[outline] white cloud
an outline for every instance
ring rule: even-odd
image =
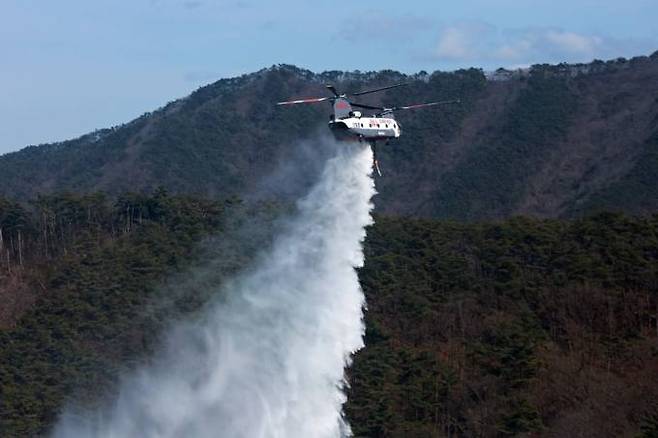
[[[483,22],[459,22],[443,27],[440,31],[433,53],[433,58],[455,64],[498,65],[503,66],[531,64],[535,63],[578,62],[588,62],[596,58],[604,59],[645,54],[652,52],[658,44],[654,41],[635,39],[621,39],[600,35],[580,33],[553,27],[534,27],[502,30]]]
[[[437,52],[439,56],[455,59],[462,59],[471,56],[472,49],[471,46],[471,36],[457,28],[451,27],[443,31],[438,45]]]
[[[463,20],[439,25],[431,18],[412,14],[393,16],[375,11],[345,20],[334,37],[351,43],[372,48],[384,45],[388,49],[404,47],[410,60],[424,66],[439,61],[442,68],[454,68],[475,66],[490,69],[542,63],[579,62],[589,62],[595,59],[609,59],[649,54],[658,49],[658,40],[610,37],[604,34],[595,34],[554,27],[499,28],[487,22],[478,20]],[[428,40],[432,46],[427,49]]]
[[[440,35],[436,51],[436,55],[440,57],[452,60],[470,60],[478,57],[481,50],[482,50],[481,43],[491,36],[492,32],[495,33],[495,27],[482,22],[470,21],[472,22],[460,22],[454,25],[448,26],[442,29]]]
[[[604,42],[602,38],[597,36],[591,36],[583,35],[572,32],[556,30],[549,30],[543,35],[546,40],[556,48],[562,49],[566,52],[570,52],[578,54],[591,55],[595,53],[599,49],[604,47]]]
[[[498,58],[502,60],[516,60],[522,57],[522,54],[530,48],[530,44],[526,41],[522,41],[515,43],[510,43],[504,44],[497,49],[493,53],[495,58]]]

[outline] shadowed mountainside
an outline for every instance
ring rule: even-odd
[[[385,176],[378,180],[377,208],[382,213],[469,220],[500,218],[520,213],[542,217],[571,217],[598,210],[615,209],[638,214],[657,211],[658,196],[658,52],[652,56],[582,65],[535,66],[528,71],[499,71],[489,77],[475,69],[407,76],[396,72],[360,73],[328,72],[317,74],[291,66],[279,66],[237,78],[220,80],[162,108],[119,127],[99,131],[71,141],[28,148],[0,157],[0,193],[17,199],[57,191],[90,192],[100,190],[113,195],[129,190],[149,191],[162,185],[172,192],[217,197],[225,193],[278,197],[291,189],[264,183],[275,169],[290,161],[302,140],[324,135],[329,106],[322,104],[281,108],[274,103],[288,98],[327,94],[323,84],[332,83],[347,91],[405,81],[411,85],[362,100],[366,103],[404,104],[461,97],[463,105],[398,113],[404,136],[379,151]],[[307,160],[296,165],[303,167],[313,160],[312,140],[305,148]],[[304,186],[309,178],[295,182]]]

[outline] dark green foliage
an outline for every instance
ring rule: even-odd
[[[126,154],[126,147],[131,141],[148,123],[148,114],[120,127],[100,130],[71,141],[39,146],[30,146],[17,153],[4,155],[0,168],[0,173],[2,180],[0,193],[17,197],[33,196],[46,190],[39,184],[51,185],[56,179],[57,183],[56,190],[89,191],[91,181],[97,181],[102,175],[102,168],[109,163],[122,160]],[[123,184],[124,189],[131,188]]]
[[[518,218],[496,224],[467,225],[380,217],[369,231],[366,246],[366,264],[359,274],[368,300],[366,349],[357,354],[350,373],[351,385],[346,411],[357,437],[446,436],[512,436],[534,432],[568,430],[575,435],[608,436],[614,428],[625,435],[640,430],[632,408],[658,396],[658,386],[652,378],[638,377],[631,363],[648,376],[657,362],[652,347],[656,339],[656,317],[658,310],[658,217],[634,219],[618,214],[603,214],[572,222],[546,221]],[[605,391],[606,385],[615,385],[615,391]]]
[[[34,265],[53,258],[56,252],[61,255],[49,263],[45,294],[41,295],[33,308],[21,317],[15,328],[0,333],[0,436],[31,436],[45,432],[65,404],[73,402],[89,406],[99,401],[99,395],[111,390],[121,370],[130,368],[153,348],[167,321],[190,310],[163,307],[153,310],[154,293],[161,279],[189,264],[188,258],[201,237],[220,230],[225,206],[216,202],[169,196],[161,190],[151,196],[139,195],[122,195],[114,206],[106,204],[101,196],[77,197],[69,195],[38,199],[35,203],[39,218],[45,215],[45,224],[52,224],[53,233],[30,236],[35,250],[30,259]]]
[[[524,193],[525,182],[540,169],[541,161],[550,154],[552,145],[563,139],[576,108],[576,99],[565,78],[550,76],[541,71],[533,71],[519,97],[510,108],[504,125],[499,129],[498,137],[487,143],[476,145],[465,160],[440,181],[442,188],[438,199],[432,200],[437,216],[471,220],[483,217],[503,217],[510,214]]]
[[[537,374],[538,363],[534,353],[537,342],[542,336],[541,332],[532,331],[516,322],[511,324],[506,323],[490,328],[485,329],[480,339],[468,346],[471,355],[470,359],[485,373],[492,375],[501,380],[502,388],[502,393],[525,387]]]
[[[21,265],[22,262],[26,237],[34,232],[33,225],[29,214],[24,207],[17,203],[5,198],[0,197],[0,259],[3,265],[9,267],[13,261]]]
[[[513,401],[508,408],[509,414],[503,416],[498,426],[499,434],[503,436],[517,436],[522,433],[529,432],[536,432],[541,430],[542,426],[538,410],[533,407],[525,400]]]
[[[595,435],[654,433],[655,417],[643,408],[658,397],[658,387],[651,371],[658,365],[655,352],[658,279],[658,217],[636,218],[608,213],[570,222],[521,218],[490,224],[470,224],[377,217],[365,244],[366,264],[358,273],[368,301],[366,348],[357,354],[348,375],[350,383],[346,413],[357,437],[510,436],[539,433]],[[161,188],[151,195],[123,194],[111,203],[102,195],[41,197],[25,207],[3,199],[0,218],[25,232],[24,269],[32,269],[26,280],[38,298],[32,307],[0,332],[0,431],[3,436],[33,436],[46,433],[65,405],[96,407],[115,392],[118,376],[153,356],[161,336],[171,322],[198,311],[228,276],[245,266],[276,232],[275,219],[282,209],[274,205],[261,205],[256,212],[236,201],[221,203],[170,195]]]
[[[642,421],[640,438],[658,438],[658,413],[646,414]]]
[[[377,204],[389,211],[397,211],[389,206],[405,204],[405,213],[417,201],[419,184],[433,184],[434,191],[437,187],[436,174],[444,171],[443,167],[448,164],[437,160],[436,155],[447,143],[458,139],[462,131],[465,119],[474,112],[478,101],[486,94],[487,82],[482,70],[470,69],[450,73],[434,72],[426,81],[414,81],[408,86],[390,91],[384,100],[384,104],[390,106],[435,101],[461,99],[461,103],[438,107],[434,110],[403,111],[395,114],[403,131],[400,139],[378,149],[379,159],[386,177],[378,180],[378,189],[381,201]],[[428,208],[430,216],[435,214],[432,206]],[[426,203],[431,203],[432,199],[421,199]]]
[[[600,210],[628,211],[632,209],[645,213],[655,212],[658,208],[658,131],[646,141],[643,152],[638,159],[633,169],[621,179],[612,183],[607,187],[594,194],[587,202],[582,205],[573,207],[576,212],[588,212]]]

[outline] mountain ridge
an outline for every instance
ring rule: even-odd
[[[652,187],[658,176],[647,163],[655,159],[652,146],[658,119],[658,51],[651,56],[581,64],[537,65],[525,70],[486,72],[474,69],[408,75],[390,70],[375,72],[314,72],[283,64],[234,78],[222,79],[125,124],[95,132],[64,142],[31,147],[0,156],[0,194],[20,199],[62,191],[120,193],[127,190],[147,192],[162,186],[173,192],[216,197],[230,192],[241,196],[262,188],[262,181],[292,157],[290,149],[304,140],[314,140],[325,122],[329,109],[324,105],[277,108],[275,102],[293,97],[327,94],[323,84],[330,82],[347,91],[404,81],[411,85],[363,100],[370,104],[399,104],[460,97],[464,103],[456,108],[398,113],[404,136],[379,150],[385,177],[378,180],[377,209],[382,213],[461,220],[497,219],[522,214],[540,217],[571,217],[603,209],[618,209],[618,192],[625,193],[624,212],[643,215],[658,209],[658,194]],[[632,187],[646,193],[625,194]],[[308,185],[308,174],[299,184]]]

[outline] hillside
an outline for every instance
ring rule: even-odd
[[[574,221],[515,219],[495,224],[473,225],[379,217],[367,236],[367,263],[359,275],[368,301],[366,348],[357,355],[351,374],[351,389],[346,412],[355,426],[355,435],[364,437],[517,436],[565,437],[570,436],[651,437],[658,433],[658,386],[654,377],[658,367],[657,343],[658,216],[637,220],[616,214],[602,214]]]
[[[518,218],[494,224],[468,224],[378,216],[365,242],[366,264],[358,273],[368,301],[366,348],[358,353],[349,374],[351,385],[346,412],[357,437],[515,436],[531,433],[548,437],[579,436],[651,437],[658,433],[657,337],[658,217],[632,218],[619,214],[602,214],[572,221]],[[3,231],[0,295],[4,303],[0,324],[0,437],[28,437],[45,435],[65,406],[97,406],[116,390],[119,375],[148,360],[158,348],[160,336],[170,323],[197,311],[208,300],[208,284],[216,285],[245,266],[275,233],[270,225],[280,208],[264,204],[253,210],[234,200],[220,202],[172,195],[160,190],[147,196],[122,194],[113,203],[101,195],[41,197],[28,210],[8,200],[0,200],[0,227]]]
[[[86,192],[103,191],[113,196],[130,189],[148,192],[161,185],[171,192],[214,197],[229,193],[248,199],[288,196],[313,178],[315,154],[323,154],[313,139],[326,134],[327,105],[276,108],[274,102],[297,96],[325,95],[323,83],[332,83],[347,91],[408,80],[412,85],[363,100],[367,103],[403,104],[460,97],[464,104],[456,107],[399,113],[404,136],[380,151],[384,177],[378,180],[377,208],[380,213],[466,220],[502,218],[517,214],[545,217],[574,217],[593,211],[614,209],[641,215],[658,209],[658,53],[651,56],[582,65],[535,66],[529,71],[510,72],[500,71],[488,77],[478,69],[406,75],[391,71],[372,73],[327,72],[318,74],[286,65],[231,79],[223,79],[122,126],[102,130],[68,142],[26,148],[0,157],[0,194],[18,198],[63,191]],[[294,185],[273,184],[282,168],[294,175]]]

